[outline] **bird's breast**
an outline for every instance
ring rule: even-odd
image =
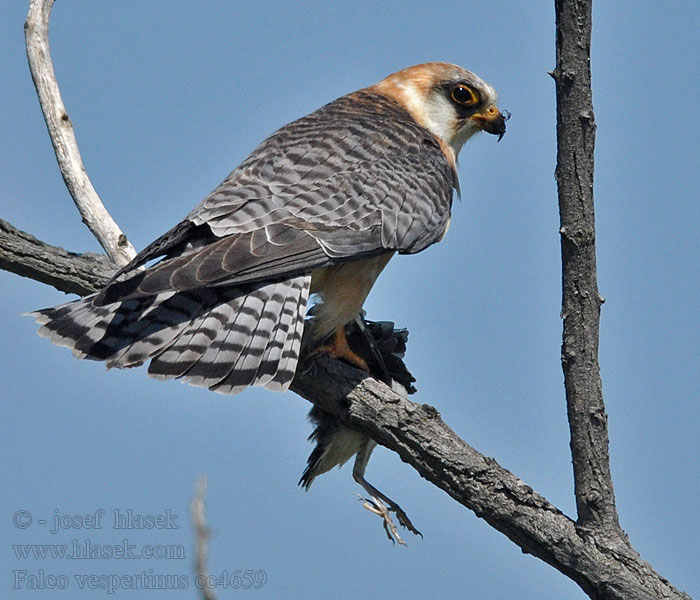
[[[311,293],[319,296],[321,303],[318,309],[312,336],[315,340],[319,340],[330,334],[337,328],[345,325],[358,315],[367,297],[377,278],[395,252],[387,252],[376,256],[358,260],[345,262],[317,269],[312,274]]]

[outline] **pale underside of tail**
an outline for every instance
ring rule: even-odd
[[[311,277],[306,274],[284,280],[244,285],[201,288],[177,292],[168,292],[95,307],[92,296],[59,306],[30,313],[42,326],[38,333],[57,344],[71,348],[75,357],[104,361],[107,367],[125,368],[139,366],[150,360],[148,374],[158,379],[180,379],[192,385],[227,394],[235,394],[252,385],[280,391],[287,389],[293,379],[299,355]]]

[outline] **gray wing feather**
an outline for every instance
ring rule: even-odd
[[[329,119],[327,136],[358,136],[363,138],[363,153],[341,157],[348,164],[338,165],[339,144],[330,157],[317,157],[325,162],[326,169],[318,168],[299,183],[282,184],[298,166],[290,161],[279,160],[271,181],[261,179],[273,170],[259,169],[255,161],[270,161],[269,153],[285,153],[287,145],[308,134],[302,120],[292,125],[294,136],[284,135],[286,127],[268,140],[187,217],[194,223],[208,225],[217,236],[235,235],[279,223],[299,228],[315,239],[336,258],[352,258],[358,246],[368,251],[417,252],[441,238],[449,218],[455,176],[434,138],[416,124],[391,121],[383,127],[399,127],[403,137],[391,144],[368,116],[360,132]],[[250,190],[257,190],[259,198],[250,199]],[[308,179],[311,175],[322,178],[312,183]]]
[[[417,124],[392,100],[366,92],[359,92],[342,98],[278,131],[260,145],[242,165],[189,214],[188,219],[197,224],[207,224],[217,236],[240,234],[276,223],[301,221],[306,232],[320,242],[323,248],[335,258],[352,258],[358,246],[368,251],[418,252],[441,238],[449,219],[453,191],[457,183],[456,176],[433,135]]]

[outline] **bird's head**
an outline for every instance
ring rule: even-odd
[[[463,144],[475,133],[483,131],[499,136],[499,141],[506,132],[505,118],[497,106],[497,95],[494,89],[475,74],[456,65],[439,62],[433,62],[413,66],[393,74],[370,88],[374,92],[382,94],[395,100],[420,124],[448,145],[456,158]]]

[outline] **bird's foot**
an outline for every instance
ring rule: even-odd
[[[415,528],[406,514],[401,507],[394,503],[389,503],[385,504],[383,500],[373,495],[369,499],[358,494],[358,496],[363,502],[363,507],[379,516],[383,518],[383,526],[388,538],[393,543],[398,542],[402,545],[407,545],[405,541],[400,537],[396,526],[391,517],[390,512],[394,512],[400,525],[414,534],[422,537],[422,533]]]
[[[339,327],[334,334],[332,343],[318,347],[311,352],[310,356],[321,354],[327,354],[334,358],[342,359],[356,367],[367,372],[370,372],[367,362],[350,348],[345,332],[344,327]]]
[[[358,494],[358,496],[363,502],[363,507],[373,513],[383,518],[383,527],[389,540],[393,543],[397,542],[402,545],[407,546],[406,542],[402,539],[395,524],[392,519],[388,509],[380,499],[373,497],[368,499]]]

